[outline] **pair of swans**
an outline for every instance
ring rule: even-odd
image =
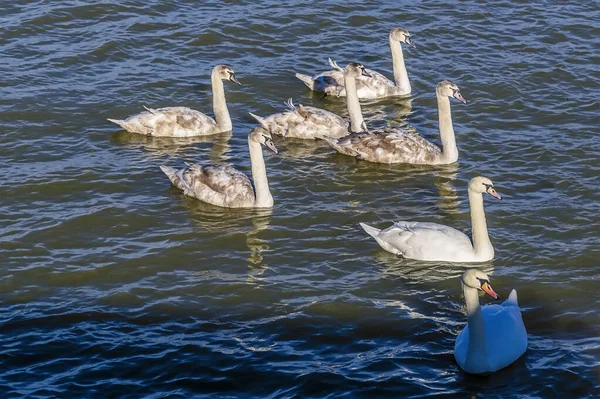
[[[182,190],[184,194],[213,205],[230,208],[269,208],[273,206],[273,198],[270,192],[262,149],[262,144],[277,154],[277,151],[270,134],[260,129],[254,129],[248,136],[248,144],[252,168],[254,187],[246,175],[230,166],[190,164],[180,170],[164,165],[160,168],[167,176],[174,186]],[[228,80],[240,85],[231,66],[222,64],[214,67],[211,76],[213,99],[214,119],[198,111],[185,107],[170,107],[155,109],[146,108],[147,111],[131,116],[125,120],[108,119],[130,132],[152,136],[185,137],[209,135],[231,131],[232,125],[225,98],[223,80]]]
[[[480,307],[478,295],[481,290],[496,300],[500,297],[491,287],[489,277],[479,269],[469,269],[462,274],[461,283],[466,304],[467,314],[467,325],[459,334],[456,339],[454,349],[454,356],[459,366],[466,372],[472,374],[488,374],[507,367],[524,354],[527,348],[527,333],[523,322],[516,291],[513,289],[507,299],[500,305],[489,305]]]

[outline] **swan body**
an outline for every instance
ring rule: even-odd
[[[449,81],[443,81],[438,84],[436,91],[438,103],[440,134],[442,144],[441,148],[428,141],[419,135],[402,130],[388,129],[380,131],[372,131],[368,134],[362,133],[355,133],[339,139],[331,138],[325,140],[339,153],[370,162],[392,164],[402,163],[430,165],[447,164],[456,162],[458,158],[458,151],[455,140],[450,111],[449,97],[453,97],[464,103],[466,103],[457,85]]]
[[[288,138],[310,139],[339,138],[346,136],[353,131],[358,132],[367,129],[359,109],[358,112],[351,112],[351,120],[349,121],[331,112],[318,108],[306,106],[295,106],[290,98],[286,103],[289,109],[288,111],[281,113],[276,113],[264,118],[258,116],[251,113],[250,115],[258,121],[261,127],[269,132],[273,135],[279,135]],[[347,75],[354,77],[358,77],[367,74],[366,69],[363,65],[355,63],[350,63],[344,70]],[[355,97],[355,100],[360,108],[356,95],[356,90],[353,84],[354,79],[349,87],[349,99]]]
[[[404,43],[415,48],[410,35],[405,29],[399,28],[394,28],[389,35],[389,41],[392,52],[395,82],[390,80],[380,73],[372,70],[367,70],[368,76],[364,76],[357,79],[357,91],[359,99],[374,99],[395,96],[409,95],[411,92],[411,88],[404,61],[401,45],[400,43]],[[335,62],[329,59],[329,64],[335,69],[324,72],[313,77],[297,73],[296,77],[304,82],[307,87],[314,91],[323,92],[329,95],[345,97],[347,94],[344,77],[344,70],[338,66]]]
[[[290,97],[286,103],[289,109],[288,111],[280,113],[276,113],[264,118],[258,116],[251,113],[250,115],[256,119],[262,127],[268,131],[273,135],[282,136],[288,138],[311,139],[321,139],[325,137],[342,137],[348,135],[350,125],[347,120],[331,112],[314,107],[299,105],[297,108]]]
[[[246,175],[230,166],[218,165],[208,165],[190,164],[185,168],[179,170],[168,166],[161,166],[161,170],[165,173],[174,186],[182,190],[184,194],[213,205],[230,208],[268,208],[273,206],[273,199],[269,189],[261,145],[265,145],[277,154],[277,150],[274,145],[269,134],[255,129],[249,134],[248,139],[254,184],[254,188]]]
[[[436,223],[399,221],[395,223],[389,228],[382,230],[375,228],[364,223],[360,223],[361,227],[376,240],[384,250],[405,258],[426,261],[467,262],[484,262],[494,258],[494,249],[489,239],[483,206],[483,193],[487,193],[496,198],[501,199],[500,195],[495,191],[492,181],[484,177],[474,177],[469,184],[469,199],[471,210],[473,244],[467,235],[453,228]]]
[[[459,334],[456,339],[454,349],[454,356],[459,366],[466,372],[472,374],[488,374],[507,367],[524,354],[527,348],[527,334],[518,303],[517,292],[513,289],[507,299],[500,305],[490,305],[479,307],[478,290],[484,291],[497,300],[498,296],[491,287],[487,275],[478,269],[470,269],[464,273],[461,280],[467,308],[467,316],[468,324]]]
[[[107,119],[117,124],[129,132],[159,137],[188,137],[210,135],[232,130],[232,124],[225,100],[224,90],[222,80],[225,79],[240,84],[235,77],[235,73],[232,68],[226,65],[216,65],[213,70],[211,76],[213,95],[213,104],[216,120],[200,112],[187,107],[167,107],[155,109],[145,107],[146,111],[129,117],[125,120]]]

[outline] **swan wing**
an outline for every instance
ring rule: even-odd
[[[379,233],[379,237],[382,241],[395,248],[406,258],[428,261],[461,261],[470,260],[473,255],[473,248],[470,239],[463,233],[453,228],[441,224],[424,222],[410,222],[400,221],[395,223],[387,229],[383,230]]]
[[[380,73],[369,69],[367,71],[372,77],[363,76],[357,78],[356,82],[358,97],[362,99],[371,99],[385,97],[387,96],[396,89],[395,83]],[[345,89],[342,95],[346,96]]]
[[[274,135],[279,135],[290,138],[311,139],[318,139],[326,137],[343,137],[349,133],[349,122],[334,113],[319,108],[304,106],[298,106],[293,110],[268,116],[264,120],[269,129],[270,133]]]
[[[380,98],[395,94],[397,90],[395,83],[377,71],[366,69],[367,73],[371,75],[370,77],[362,75],[356,79],[357,94],[360,99],[371,99]],[[318,91],[323,91],[329,94],[344,97],[346,96],[345,83],[343,73],[338,71],[327,71],[329,72],[317,76],[314,80],[316,88],[318,81],[319,87],[324,88]],[[316,79],[318,76],[319,80]]]
[[[398,163],[421,164],[437,164],[441,162],[442,154],[441,150],[435,145],[424,139],[420,135],[400,130],[387,130],[368,133],[353,133],[338,140],[334,143],[330,141],[333,147],[339,152],[346,155],[354,156],[367,161],[379,163],[393,164]]]
[[[339,96],[339,92],[343,89],[344,85],[344,76],[342,71],[336,70],[330,70],[317,75],[313,77],[313,90],[327,93],[327,94]]]
[[[150,109],[146,112],[139,113],[128,118],[124,121],[124,125],[125,129],[131,132],[154,136],[169,137],[186,137],[213,134],[218,132],[216,122],[208,116],[198,111],[185,107],[167,107],[156,109]]]
[[[248,177],[243,173],[227,165],[209,165],[191,164],[186,168],[179,170],[176,174],[181,184],[174,184],[184,190],[184,194],[194,197],[202,201],[215,205],[227,207],[244,207],[253,206],[255,199],[254,190]]]

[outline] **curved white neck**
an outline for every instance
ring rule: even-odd
[[[215,115],[215,120],[220,131],[232,131],[232,124],[229,112],[228,111],[226,102],[225,98],[224,87],[223,83],[220,77],[219,78],[214,70],[211,76],[212,89],[213,93],[213,111]]]
[[[402,49],[400,42],[393,40],[390,33],[389,40],[390,46],[392,54],[393,64],[393,72],[396,86],[399,92],[407,94],[411,92],[411,87],[407,72],[404,61]]]
[[[478,290],[462,284],[467,310],[467,320],[469,328],[469,339],[466,359],[465,364],[465,369],[470,370],[480,370],[483,372],[489,370],[489,364],[487,360],[487,353],[484,321],[479,302],[478,294]]]
[[[489,238],[483,202],[483,195],[480,193],[472,192],[470,189],[468,193],[469,198],[472,229],[472,237],[474,252],[477,258],[485,259],[489,259],[493,258],[494,250]]]
[[[252,175],[255,191],[255,207],[272,207],[274,202],[269,189],[269,185],[266,173],[266,169],[262,151],[261,144],[254,141],[249,138],[248,142],[252,171]]]
[[[345,75],[344,77],[345,83],[347,106],[351,124],[350,128],[351,132],[359,132],[363,131],[363,127],[364,121],[358,96],[356,84],[356,79],[353,77]]]
[[[449,98],[436,91],[437,100],[438,104],[439,122],[440,137],[442,144],[442,152],[445,163],[453,163],[457,161],[458,157],[458,150],[456,146],[455,135],[453,128]]]

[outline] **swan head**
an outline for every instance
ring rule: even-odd
[[[499,296],[492,288],[490,284],[490,280],[487,274],[482,271],[478,269],[469,269],[462,274],[461,280],[462,284],[468,287],[483,291],[495,299],[499,299]]]
[[[416,48],[416,47],[413,42],[411,36],[407,30],[400,28],[394,28],[390,33],[390,38],[393,40],[398,41],[402,43],[404,43],[411,47]]]
[[[448,80],[444,80],[438,84],[436,91],[438,95],[456,98],[458,100],[465,104],[468,103],[467,102],[462,95],[458,86],[454,83]]]
[[[469,191],[484,194],[482,193],[486,193],[496,198],[502,200],[501,196],[497,193],[495,189],[492,181],[485,177],[479,176],[472,179],[469,184]]]
[[[249,140],[260,144],[265,146],[275,153],[276,153],[277,155],[278,151],[273,142],[271,134],[267,131],[262,128],[254,128],[249,135]]]
[[[344,70],[344,75],[345,77],[358,78],[361,76],[372,77],[372,75],[368,73],[368,72],[362,64],[353,62],[348,64]]]
[[[228,80],[233,82],[239,85],[241,85],[241,84],[237,79],[235,76],[235,72],[234,71],[229,65],[224,64],[220,64],[215,66],[213,70],[213,74],[217,76],[219,79],[224,80]]]

